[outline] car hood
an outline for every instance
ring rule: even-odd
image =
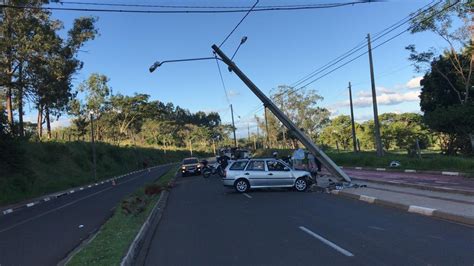
[[[307,171],[301,170],[294,170],[292,171],[295,177],[310,176],[311,176],[311,173]]]

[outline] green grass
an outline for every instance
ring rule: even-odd
[[[93,176],[91,153],[91,144],[86,142],[40,142],[13,141],[0,143],[0,191],[0,206],[8,204],[77,186],[88,184],[96,181]],[[153,148],[135,147],[120,147],[104,143],[96,143],[97,157],[97,173],[98,179],[105,179],[142,168],[143,161],[147,160],[149,166],[159,164],[179,161],[183,158],[189,156],[189,152],[184,150],[172,151],[165,151]],[[210,155],[198,152],[195,156],[208,156]]]
[[[388,168],[391,161],[395,160],[401,163],[401,169],[429,170],[438,171],[457,171],[461,172],[474,173],[474,157],[452,156],[446,156],[432,152],[423,154],[421,159],[415,158],[399,152],[388,152],[382,157],[377,157],[375,152],[365,152],[363,151],[358,153],[348,152],[339,152],[330,150],[325,153],[339,165],[351,167],[359,166],[364,167],[374,167],[372,168],[383,167]],[[274,150],[259,150],[254,154],[257,156],[270,156]],[[293,150],[277,150],[280,156],[285,156],[291,154]]]
[[[122,211],[119,204],[116,209],[112,217],[104,224],[99,232],[93,240],[84,248],[72,257],[67,265],[119,265],[128,248],[153,208],[159,198],[159,194],[148,196],[144,195],[144,187],[132,194],[132,196],[149,197],[145,210],[137,215],[125,215]],[[159,179],[156,183],[160,185],[165,185],[173,178],[176,173],[176,168],[172,167],[166,174]]]

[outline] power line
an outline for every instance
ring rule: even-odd
[[[298,91],[304,88],[339,69],[348,64],[354,61],[368,53],[368,50],[360,54],[339,66],[338,66],[310,81],[297,89],[287,90],[273,96],[274,97],[279,97],[285,94],[289,95]],[[400,21],[378,33],[376,33],[380,35],[375,39],[377,40],[386,35],[405,24],[413,17],[418,15],[422,13],[422,12],[426,12],[438,5],[442,1],[440,1],[435,4],[431,6],[423,11],[419,11],[409,15],[401,21],[403,21],[408,18],[411,18],[400,24]],[[377,48],[398,37],[407,31],[411,30],[411,26],[379,44],[373,47],[372,50]],[[441,10],[422,20],[424,21],[431,18],[436,15],[447,10],[460,2],[459,0],[448,6],[446,6]],[[318,73],[321,73],[330,68],[338,63],[343,60],[337,60],[337,62],[333,63],[326,67],[321,67],[318,69]],[[309,78],[307,77],[298,81],[299,84],[310,79],[312,77],[317,76],[312,74]],[[349,55],[350,56],[356,52],[356,50],[361,50],[358,48]],[[262,106],[254,112],[257,112],[263,108]],[[350,50],[354,50],[357,46]],[[347,54],[348,52],[344,53]]]
[[[98,6],[121,7],[136,7],[159,8],[169,8],[198,9],[250,9],[252,6],[205,6],[183,5],[162,5],[140,4],[133,4],[111,3],[84,2],[70,1],[58,1],[57,3],[63,5],[79,5]],[[306,7],[321,7],[329,5],[335,5],[333,4],[292,4],[294,5],[288,4],[290,5],[268,5],[260,6],[260,8],[285,8]]]
[[[259,2],[259,0],[257,0],[255,3],[242,18],[237,24],[225,38],[221,43],[219,46],[219,48],[223,45],[234,32],[245,19],[256,6]]]
[[[217,65],[218,71],[220,78],[223,89],[224,90],[226,99],[229,105],[230,105],[230,100],[228,96],[227,90],[225,84],[222,74],[219,62],[216,55],[215,54],[216,59],[216,63]]]
[[[130,13],[153,14],[205,14],[228,13],[244,13],[249,12],[249,9],[214,10],[210,8],[206,10],[166,10],[122,9],[93,8],[81,8],[59,7],[44,6],[40,7],[36,6],[16,5],[0,5],[0,8],[26,9],[39,10],[62,11],[94,12],[111,13]],[[324,4],[309,6],[281,7],[258,8],[251,11],[255,12],[278,11],[291,11],[304,10],[319,9],[334,8],[359,4],[374,2],[368,0],[366,1],[362,1],[342,3],[338,3]]]
[[[322,78],[328,75],[346,65],[354,61],[359,58],[368,53],[368,51],[363,52],[365,53],[360,54],[354,58],[333,69],[314,79],[308,82],[302,86],[294,90],[290,91],[289,94],[293,93],[302,89]],[[373,47],[372,50],[376,49],[377,48],[398,37],[404,33],[412,29],[409,27],[379,44]],[[452,7],[460,2],[460,0],[457,0],[457,1],[448,6],[446,6],[441,10],[422,20],[424,21],[431,18],[440,13]],[[391,32],[397,28],[399,27],[399,26],[390,30],[384,34],[383,35],[383,36]],[[332,65],[323,69],[323,71],[328,69],[335,65],[336,63]],[[282,92],[281,94],[274,97],[278,97],[285,93],[289,92]],[[434,7],[434,4],[433,6],[428,9],[427,9],[423,12],[425,12]],[[436,4],[435,5],[436,5],[441,2],[441,1]],[[380,35],[378,39],[381,37]]]
[[[317,69],[291,85],[291,87],[295,87],[307,81],[318,74],[322,73],[330,67],[342,61],[348,57],[366,47],[365,41],[363,41],[357,45],[353,48],[322,66]],[[426,5],[418,10],[418,11],[414,13],[409,15],[401,20],[393,24],[381,31],[375,34],[376,37],[372,40],[374,42],[380,39],[400,27],[409,22],[411,18],[429,10],[433,8],[442,1],[438,1],[437,3],[425,9],[425,8],[431,4]]]

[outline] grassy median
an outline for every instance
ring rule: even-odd
[[[160,193],[155,193],[152,195],[147,195],[146,190],[150,191],[158,185],[165,187],[168,183],[176,174],[176,167],[172,167],[168,172],[161,177],[153,184],[146,185],[127,197],[116,207],[113,215],[102,227],[96,237],[81,250],[73,256],[67,265],[119,265],[122,258],[138,232],[152,210],[159,198]],[[129,206],[131,202],[138,198],[146,202],[135,208]],[[140,208],[142,211],[135,211]],[[128,210],[133,210],[128,214]],[[127,208],[123,208],[126,204]]]

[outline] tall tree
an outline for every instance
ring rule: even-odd
[[[471,141],[470,150],[474,152],[474,127],[469,128],[463,127],[461,131],[453,132],[453,129],[460,127],[453,127],[453,121],[463,122],[474,114],[469,112],[472,108],[473,78],[474,56],[473,52],[474,36],[473,13],[474,3],[470,1],[460,1],[446,0],[442,3],[436,5],[426,12],[421,13],[413,18],[411,28],[411,33],[432,32],[446,42],[446,48],[440,52],[433,48],[423,52],[418,52],[413,44],[406,47],[410,52],[410,59],[414,64],[416,70],[426,74],[420,84],[423,86],[421,96],[421,108],[425,115],[425,122],[435,130],[451,135],[448,139],[453,140],[446,152],[450,154],[455,153],[457,149],[453,146],[458,138],[469,137]],[[435,119],[436,114],[444,114],[455,109],[464,110],[460,113],[469,115],[464,120],[459,117],[452,119],[445,115],[441,116],[447,118],[444,122]]]

